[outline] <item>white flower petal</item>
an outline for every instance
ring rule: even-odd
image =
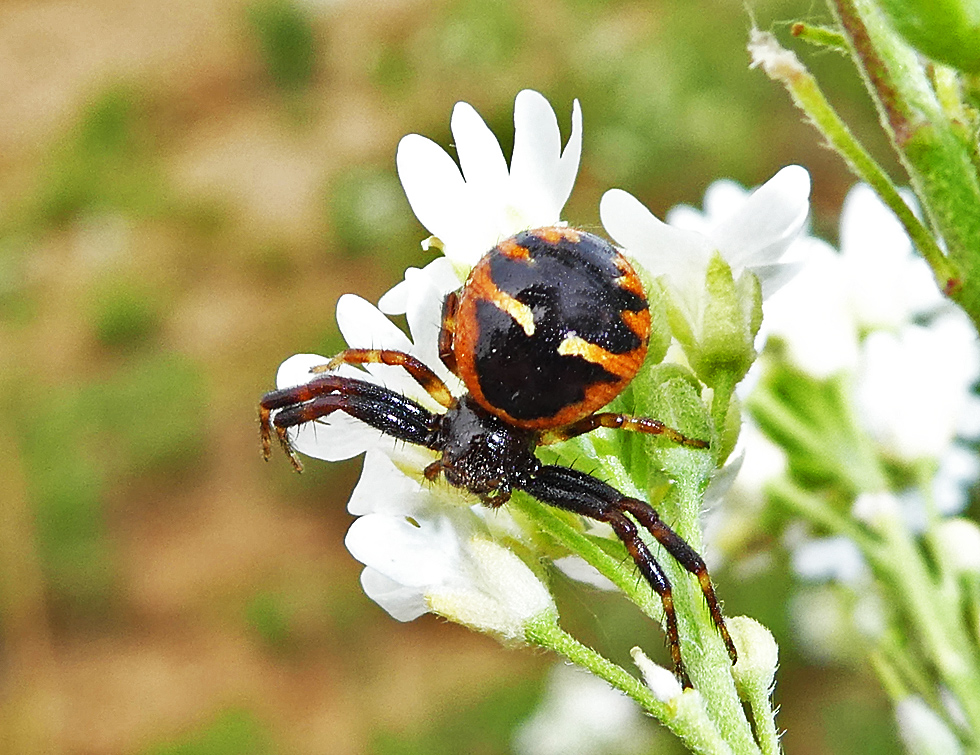
[[[792,551],[792,565],[795,572],[804,579],[815,581],[833,580],[846,584],[855,584],[866,580],[870,574],[861,552],[855,543],[846,537],[841,536],[807,540]]]
[[[707,239],[699,234],[679,229],[662,222],[657,218],[637,199],[627,192],[614,188],[604,194],[600,202],[600,216],[604,227],[614,241],[625,249],[626,253],[652,276],[669,275],[680,291],[700,290],[703,285],[704,274],[712,249]]]
[[[337,461],[355,457],[381,441],[382,434],[341,412],[335,412],[326,418],[289,429],[289,436],[295,450],[310,457],[331,461]],[[325,364],[328,360],[322,356],[310,354],[297,354],[284,361],[280,366],[277,376],[277,388],[285,388],[307,383],[316,376],[309,370],[315,366]],[[336,370],[335,374],[358,379],[373,381],[370,375],[353,367],[345,365]]]
[[[406,622],[411,621],[428,612],[428,608],[423,593],[417,588],[407,587],[385,576],[370,567],[367,567],[362,571],[360,581],[365,594],[398,621]]]
[[[760,337],[778,336],[785,344],[790,361],[811,376],[822,379],[856,366],[859,356],[858,332],[848,305],[847,295],[843,283],[840,257],[831,247],[815,239],[799,243],[805,247],[806,257],[805,265],[801,272],[764,303],[764,317]]]
[[[406,269],[404,280],[397,284],[380,298],[378,304],[379,310],[388,315],[406,314],[411,290],[418,280],[417,273],[422,272],[428,280],[430,285],[442,293],[440,300],[448,293],[461,287],[463,282],[457,274],[450,260],[441,255],[420,270],[412,266]]]
[[[459,231],[454,218],[469,215],[469,205],[465,183],[458,167],[451,157],[432,140],[416,134],[411,134],[402,138],[397,148],[396,159],[397,172],[410,205],[415,215],[427,230],[447,243],[447,236],[454,237]]]
[[[577,100],[573,108],[573,130],[564,154],[562,152],[560,130],[555,112],[544,96],[534,90],[525,90],[519,93],[515,101],[515,141],[510,173],[512,191],[520,193],[533,209],[528,214],[534,218],[530,224],[536,226],[556,222],[570,194],[578,168],[581,146],[581,112]]]
[[[456,380],[441,361],[439,354],[439,340],[441,329],[443,302],[449,292],[438,287],[432,277],[424,271],[418,271],[414,274],[406,273],[412,284],[408,297],[405,314],[414,340],[413,354],[433,369],[445,381],[454,384]]]
[[[721,252],[733,269],[754,265],[770,263],[777,260],[804,226],[809,212],[810,175],[803,167],[793,165],[784,168],[749,196],[737,213],[717,224],[713,230],[712,237],[717,240]]]
[[[344,294],[337,302],[337,320],[339,329],[351,348],[387,349],[414,354],[414,346],[406,334],[374,306],[361,297],[351,294]],[[403,367],[380,364],[367,364],[364,370],[375,377],[376,381],[392,390],[416,399],[425,399],[428,395]]]
[[[368,514],[357,519],[351,526],[345,539],[345,545],[356,559],[399,584],[428,591],[434,586],[441,585],[459,578],[462,555],[457,532],[448,516],[412,519],[384,514]]]
[[[622,693],[614,689],[606,682],[575,666],[557,664],[551,671],[542,700],[533,715],[517,729],[512,747],[517,755],[595,755],[599,753],[616,753],[620,755],[635,755],[654,751],[652,734],[639,707]]]
[[[554,112],[540,94],[527,90],[519,95],[515,103],[516,147],[509,173],[498,142],[475,110],[466,103],[458,103],[453,112],[452,129],[462,171],[458,170],[450,157],[431,142],[420,137],[402,139],[398,155],[398,170],[413,210],[428,230],[441,240],[444,254],[460,267],[469,268],[500,241],[524,229],[559,223],[561,209],[570,192],[579,160],[581,145],[581,112],[577,102],[573,110],[572,134],[564,151],[560,151],[560,134]],[[435,169],[428,169],[430,160]]]
[[[410,516],[424,510],[432,504],[431,490],[397,468],[390,455],[377,447],[368,448],[365,455],[360,478],[352,493],[347,506],[349,513],[358,516],[375,513],[395,516],[399,515]]]
[[[908,752],[918,755],[962,755],[963,747],[957,737],[944,720],[920,697],[909,695],[896,704],[894,712],[900,734]]]
[[[315,375],[311,372],[312,368],[326,364],[330,359],[319,355],[311,354],[296,354],[285,360],[279,367],[276,378],[277,388],[282,389],[304,384],[310,381]]]
[[[841,250],[846,280],[849,285],[851,302],[857,320],[864,328],[898,329],[917,315],[935,310],[944,303],[929,266],[914,253],[910,239],[894,214],[866,184],[858,184],[847,194],[841,214]],[[914,198],[903,194],[910,205],[914,207]]]
[[[451,120],[451,127],[464,179],[468,187],[479,186],[481,193],[490,197],[498,195],[505,190],[508,176],[507,164],[496,137],[472,106],[464,102],[459,102],[454,107]]]
[[[877,331],[870,334],[865,340],[856,391],[862,417],[873,436],[902,459],[939,458],[954,438],[961,415],[969,404],[972,386],[980,369],[980,359],[975,336],[965,317],[954,311],[926,327],[909,326],[896,333]]]

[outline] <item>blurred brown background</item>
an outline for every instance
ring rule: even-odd
[[[564,217],[579,225],[596,226],[600,193],[614,185],[632,190],[659,214],[678,202],[698,203],[705,187],[720,176],[755,185],[792,161],[808,166],[814,178],[814,227],[831,238],[849,176],[764,75],[747,69],[747,15],[731,0],[320,1],[264,0],[5,0],[0,7],[0,637],[0,752],[16,754],[373,753],[508,753],[513,729],[534,710],[551,657],[509,648],[431,617],[399,625],[362,595],[358,566],[343,548],[347,500],[360,463],[310,463],[299,477],[280,456],[264,465],[259,457],[254,405],[284,358],[299,351],[330,353],[340,346],[333,315],[336,298],[347,290],[374,300],[401,278],[403,267],[428,261],[418,242],[426,235],[411,214],[393,171],[398,138],[414,130],[448,147],[450,107],[460,99],[474,104],[510,151],[514,94],[529,86],[549,96],[567,137],[572,98],[583,102],[585,133],[582,171]],[[785,608],[793,587],[777,559],[774,571],[745,579],[733,571],[715,575],[728,612],[754,614],[775,630],[783,652],[778,697],[787,750],[796,753],[897,752],[886,703],[866,670],[815,663],[795,647]],[[569,627],[623,663],[636,636],[656,631],[616,599],[559,585]],[[859,83],[840,56],[817,51],[810,60],[855,128],[883,156]],[[807,3],[755,2],[756,21],[788,41],[788,21],[814,11]]]

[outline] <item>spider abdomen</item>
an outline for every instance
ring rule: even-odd
[[[645,359],[650,329],[650,310],[639,279],[629,262],[609,243],[589,233],[563,227],[549,227],[523,232],[497,245],[474,267],[456,302],[451,348],[458,373],[476,402],[509,423],[525,429],[542,429],[565,425],[590,414],[610,402],[633,378]]]

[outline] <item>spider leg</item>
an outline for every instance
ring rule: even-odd
[[[259,403],[260,434],[264,459],[271,456],[271,436],[274,431],[281,446],[298,472],[302,467],[288,436],[288,428],[323,418],[339,410],[386,434],[407,442],[428,447],[434,442],[435,428],[439,417],[412,400],[385,387],[366,381],[335,375],[324,375],[304,384],[267,393]]]
[[[328,373],[343,364],[361,365],[366,364],[381,364],[403,367],[419,385],[423,388],[441,405],[449,409],[454,399],[449,389],[436,373],[419,359],[404,352],[385,349],[359,349],[353,348],[344,350],[332,358],[327,364],[315,366],[311,369],[312,373]]]
[[[616,413],[604,412],[593,414],[571,424],[542,433],[540,444],[547,445],[569,439],[592,431],[600,427],[620,429],[655,435],[663,435],[677,444],[696,448],[709,448],[709,442],[702,440],[688,437],[658,420],[646,417],[637,417]]]
[[[567,467],[544,465],[531,477],[523,481],[520,487],[542,502],[609,524],[622,542],[642,575],[660,597],[664,608],[667,641],[677,677],[686,688],[691,686],[681,655],[677,621],[670,582],[639,533],[636,522],[645,529],[688,571],[697,577],[713,620],[725,644],[733,663],[737,660],[736,650],[726,627],[704,562],[691,546],[667,526],[652,507],[642,501],[625,496],[610,485],[590,475]]]

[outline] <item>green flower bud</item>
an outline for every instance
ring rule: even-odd
[[[758,280],[752,272],[744,271],[736,282],[729,265],[717,251],[709,261],[705,278],[699,322],[688,322],[677,313],[670,320],[676,336],[683,346],[694,371],[705,384],[711,387],[722,385],[732,386],[743,378],[756,357],[754,340],[762,320],[762,295]]]

